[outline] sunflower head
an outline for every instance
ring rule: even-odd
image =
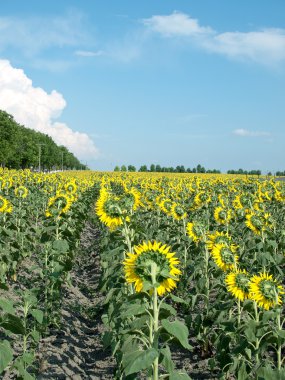
[[[218,224],[227,225],[229,222],[231,218],[232,211],[223,207],[219,206],[220,207],[216,207],[214,213],[214,218]]]
[[[250,279],[249,287],[250,291],[249,296],[250,299],[256,302],[258,306],[267,310],[273,308],[282,304],[282,296],[285,292],[283,286],[278,284],[276,279],[273,278],[273,276],[265,272],[264,272],[254,276]]]
[[[126,281],[129,283],[134,283],[135,290],[139,292],[150,289],[157,288],[158,295],[162,295],[174,289],[181,273],[177,266],[180,262],[174,253],[170,252],[170,247],[159,242],[153,241],[155,242],[145,242],[134,247],[134,253],[128,253],[126,259],[123,263],[124,267]]]
[[[171,210],[173,202],[172,202],[170,198],[166,198],[162,200],[161,201],[159,204],[159,208],[167,215],[171,215]]]
[[[243,301],[248,298],[249,294],[249,285],[250,277],[246,270],[237,270],[226,275],[225,281],[228,291],[236,298],[242,301]]]
[[[24,186],[20,186],[16,188],[14,192],[16,196],[17,197],[22,198],[26,198],[28,195],[28,189]]]
[[[229,246],[222,243],[222,244],[219,243],[214,246],[211,253],[215,262],[218,267],[224,271],[233,270],[234,270],[236,266],[238,261],[238,257],[236,253],[237,247],[235,246]]]
[[[69,181],[71,182],[66,183],[64,186],[65,191],[69,194],[75,194],[77,190],[77,186],[75,182],[73,181]]]
[[[193,221],[195,222],[190,222],[187,224],[187,228],[186,228],[188,236],[192,238],[195,243],[199,243],[201,241],[205,241],[207,232],[205,223],[202,222],[204,221]]]
[[[0,213],[11,213],[13,209],[13,207],[10,201],[5,198],[4,197],[0,195]]]
[[[184,209],[183,206],[177,203],[173,203],[171,209],[171,213],[172,217],[176,220],[181,220],[186,218],[187,214]]]
[[[209,250],[212,250],[215,245],[218,244],[223,244],[229,246],[234,246],[233,242],[232,244],[232,239],[230,235],[226,232],[221,232],[217,231],[211,234],[208,234],[208,237],[207,246]]]
[[[51,217],[53,216],[59,218],[62,214],[66,214],[70,208],[72,204],[72,202],[70,198],[67,194],[63,193],[59,193],[54,196],[50,198],[48,202],[48,206],[45,213],[46,217]]]

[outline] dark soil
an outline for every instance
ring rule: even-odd
[[[90,226],[86,226],[85,230],[82,236],[82,253],[78,258],[71,275],[71,279],[72,285],[66,286],[63,293],[62,310],[62,321],[60,330],[52,332],[50,336],[41,342],[39,359],[40,365],[40,373],[37,378],[40,380],[47,379],[58,379],[62,380],[67,379],[77,380],[82,379],[102,380],[114,379],[113,374],[115,366],[115,362],[108,351],[104,351],[101,340],[101,335],[103,331],[103,326],[100,313],[100,302],[102,298],[97,290],[100,274],[100,266],[98,254],[92,250],[96,236],[95,232]]]

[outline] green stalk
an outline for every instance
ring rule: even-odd
[[[241,320],[241,303],[239,298],[237,302],[238,314],[238,327],[240,326]]]
[[[280,370],[282,365],[282,344],[280,340],[280,337],[278,337],[277,340],[278,341],[277,346],[277,366],[278,370]],[[276,320],[277,320],[277,325],[278,331],[282,331],[281,316],[281,311],[279,308],[278,312]]]
[[[158,339],[155,340],[157,341],[154,341],[155,335],[157,334],[159,326],[159,319],[158,302],[158,298],[156,285],[156,281],[157,267],[156,263],[152,262],[151,265],[151,274],[153,289],[153,325],[152,342],[153,348],[158,349]],[[159,379],[158,366],[158,357],[154,360],[153,367],[153,380],[157,380]]]
[[[255,344],[255,353],[256,365],[259,365],[260,361],[259,354],[259,347],[260,341],[257,337]],[[257,307],[257,303],[254,301],[253,303],[254,305],[255,319],[258,324],[259,322],[259,315]]]

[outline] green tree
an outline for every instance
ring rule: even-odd
[[[131,165],[128,165],[128,171],[131,172],[135,172],[136,170],[135,166]]]

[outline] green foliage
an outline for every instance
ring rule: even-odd
[[[86,166],[82,165],[79,161],[66,147],[56,145],[52,138],[45,134],[26,128],[15,121],[12,116],[5,112],[0,110],[0,165],[6,167],[19,169],[30,168],[38,168],[39,162],[39,144],[41,144],[41,168],[50,170],[62,168],[62,163],[64,169],[70,168],[71,169],[86,169]]]

